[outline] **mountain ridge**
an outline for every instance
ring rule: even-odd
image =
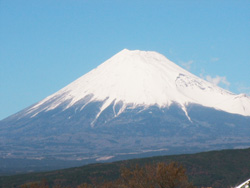
[[[117,54],[93,70],[62,89],[39,102],[5,119],[0,122],[0,158],[14,159],[18,158],[31,159],[49,159],[78,160],[85,164],[100,160],[114,160],[132,158],[136,156],[142,157],[151,155],[166,154],[188,153],[219,149],[250,147],[250,116],[227,112],[219,108],[221,106],[230,111],[235,110],[239,112],[245,107],[247,113],[249,108],[247,96],[233,94],[193,75],[168,60],[163,56],[155,52],[132,51],[126,50]],[[218,109],[212,105],[217,104]],[[148,102],[142,102],[149,98]],[[128,77],[129,81],[125,84]],[[184,103],[190,100],[190,103]]]

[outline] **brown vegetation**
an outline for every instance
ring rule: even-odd
[[[175,162],[168,164],[163,163],[159,163],[156,165],[147,165],[141,168],[138,164],[133,168],[129,169],[124,167],[121,169],[120,178],[114,181],[98,183],[94,182],[91,184],[84,183],[76,187],[79,188],[191,188],[195,187],[190,183],[189,184],[185,169],[182,166]],[[42,180],[41,182],[32,182],[21,186],[21,188],[50,188],[46,180]],[[61,186],[57,185],[52,188],[58,188]]]
[[[185,169],[180,165],[175,162],[168,164],[163,163],[159,163],[156,165],[147,165],[144,167],[140,167],[138,164],[134,169],[122,168],[121,170],[121,174],[119,179],[113,182],[109,182],[103,183],[99,185],[93,185],[83,184],[77,187],[80,188],[193,188],[194,186],[188,182],[188,178],[187,178]]]

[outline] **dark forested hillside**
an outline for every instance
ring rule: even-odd
[[[137,164],[140,166],[144,166],[148,164],[155,164],[162,162],[169,164],[173,161],[179,162],[185,168],[190,181],[197,187],[206,187],[221,188],[234,186],[250,177],[250,148],[246,149],[239,149],[231,150],[213,151],[194,154],[181,155],[163,156],[129,160],[110,163],[97,164],[93,164],[80,167],[49,172],[35,173],[11,176],[4,176],[0,177],[0,187],[8,188],[9,187],[19,187],[24,184],[30,182],[38,182],[45,181],[51,187],[76,187],[84,183],[88,183],[88,184],[105,182],[109,181],[113,181],[119,178],[121,168],[133,168]]]

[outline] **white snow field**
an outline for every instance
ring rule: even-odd
[[[98,101],[105,101],[103,104],[97,117],[114,101],[115,106],[118,102],[122,102],[123,106],[117,114],[118,115],[129,105],[133,107],[142,106],[146,108],[151,105],[156,105],[160,107],[167,107],[174,103],[178,103],[182,108],[188,117],[186,110],[186,106],[190,103],[199,104],[206,107],[210,107],[227,112],[246,116],[250,116],[250,97],[244,94],[234,94],[202,79],[185,70],[169,60],[164,56],[156,52],[150,51],[142,51],[136,50],[132,51],[124,49],[94,69],[57,92],[41,101],[31,108],[27,110],[27,114],[36,111],[35,115],[42,111],[48,111],[54,109],[67,100],[68,104],[65,108],[69,108],[79,101],[87,96],[92,95],[87,102]],[[53,98],[53,103],[44,104]]]

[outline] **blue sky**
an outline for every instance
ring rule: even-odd
[[[39,101],[57,91],[97,66],[118,52],[125,48],[132,50],[150,50],[159,52],[177,64],[187,69],[191,72],[235,93],[245,93],[250,94],[250,1],[210,0],[185,0],[181,1],[140,0],[58,0],[0,0],[0,102],[1,106],[0,113],[0,120]]]

